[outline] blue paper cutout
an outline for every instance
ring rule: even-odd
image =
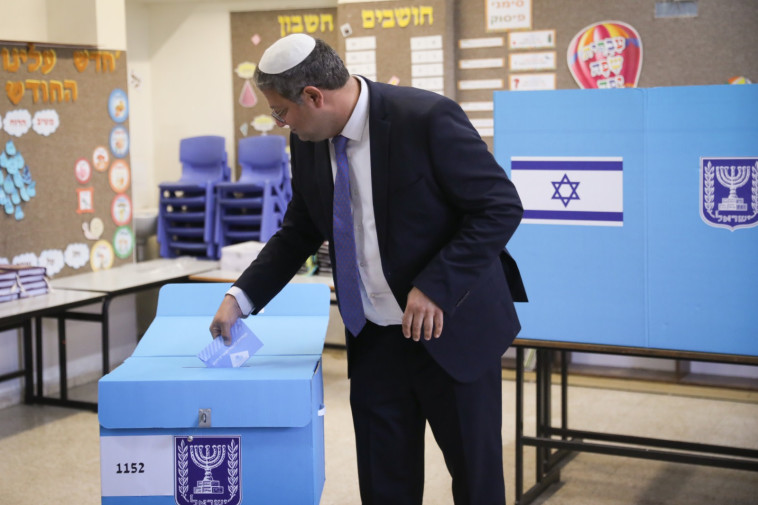
[[[8,216],[13,215],[18,222],[26,216],[21,208],[22,202],[27,202],[36,195],[36,183],[32,178],[29,167],[25,164],[25,160],[12,141],[7,141],[4,151],[0,155],[0,205]]]

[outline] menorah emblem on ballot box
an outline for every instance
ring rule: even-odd
[[[175,469],[175,500],[180,505],[236,505],[241,502],[239,443],[239,437],[175,437]],[[219,479],[214,479],[213,470],[220,467],[224,468],[216,474]]]
[[[701,216],[706,223],[712,226],[733,229],[749,227],[758,225],[758,158],[701,158]]]

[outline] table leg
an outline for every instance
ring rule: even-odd
[[[515,443],[516,447],[515,462],[515,504],[519,504],[523,494],[523,450],[524,446],[523,441],[523,391],[524,355],[522,347],[516,348],[516,432]]]
[[[24,361],[25,383],[25,403],[28,404],[32,403],[33,399],[33,384],[34,378],[33,367],[32,344],[32,325],[31,320],[28,319],[24,321],[23,328],[23,345]]]
[[[36,317],[35,320],[36,365],[37,385],[37,398],[43,397],[44,393],[43,370],[43,354],[42,331],[42,317]]]
[[[109,344],[109,306],[112,299],[111,297],[106,297],[103,302],[102,309],[101,329],[102,341],[102,371],[103,375],[107,375],[110,371]]]
[[[66,342],[65,318],[59,316],[58,321],[58,336],[59,358],[59,373],[60,395],[61,400],[68,400],[67,373]]]

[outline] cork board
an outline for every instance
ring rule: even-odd
[[[335,8],[249,12],[235,12],[231,14],[232,59],[235,75],[233,82],[235,133],[235,144],[242,138],[252,135],[271,134],[289,136],[288,129],[277,127],[270,116],[270,111],[265,99],[252,83],[252,73],[264,50],[280,37],[293,33],[307,33],[326,42],[337,50],[351,71],[381,82],[410,85],[416,80],[417,85],[454,97],[454,77],[452,0],[409,0],[393,2],[343,4]]]
[[[232,51],[235,66],[246,58],[254,62],[273,39],[298,30],[321,37],[336,48],[352,70],[380,81],[411,85],[415,76],[411,38],[442,35],[443,82],[442,92],[460,103],[491,149],[494,140],[492,93],[531,85],[554,89],[578,89],[569,69],[567,53],[571,39],[590,24],[612,20],[630,24],[639,33],[643,48],[638,87],[724,84],[733,76],[744,76],[758,83],[758,11],[753,0],[736,0],[726,3],[716,0],[697,0],[698,16],[689,18],[655,18],[655,1],[642,5],[636,0],[575,0],[569,8],[563,0],[504,1],[500,0],[470,0],[455,2],[447,0],[397,0],[389,2],[350,3],[338,5],[337,9],[236,13],[232,14]],[[246,111],[237,102],[234,109],[238,128],[259,114],[269,114],[265,104]],[[308,31],[316,26],[314,17],[306,24],[304,15],[319,16],[323,13],[331,14],[334,23],[326,32]],[[431,74],[438,57],[431,47],[421,57],[422,72]],[[235,97],[241,97],[243,79],[235,79]],[[256,46],[250,43],[255,32],[267,37]],[[287,135],[287,131],[274,128],[273,132]],[[436,75],[423,84],[430,84]]]
[[[455,99],[453,42],[454,30],[453,1],[449,0],[401,0],[392,2],[353,3],[339,5],[338,10],[340,37],[337,49],[351,72],[376,81],[428,89]]]
[[[26,44],[22,45],[0,44],[2,84],[0,150],[0,262],[29,263],[46,266],[50,277],[103,269],[133,261],[135,239],[132,226],[131,175],[129,159],[129,105],[127,93],[126,53],[118,51]]]

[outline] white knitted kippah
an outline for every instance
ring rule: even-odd
[[[300,33],[296,33],[284,37],[278,40],[265,51],[258,65],[259,71],[269,74],[278,74],[288,70],[294,67],[306,59],[314,49],[316,42],[314,38],[308,35]]]

